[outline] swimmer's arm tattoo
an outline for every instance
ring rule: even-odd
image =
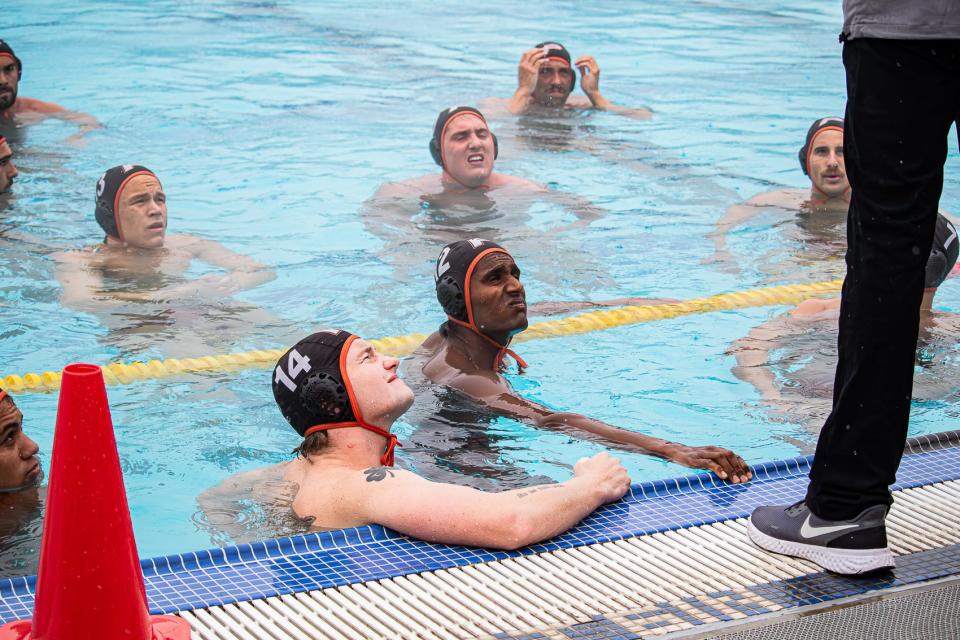
[[[389,467],[383,466],[379,466],[364,470],[363,473],[365,474],[367,482],[377,482],[386,478],[389,473],[389,477],[395,477],[394,473]]]
[[[516,496],[519,500],[520,499],[524,498],[536,493],[550,489],[555,489],[560,487],[562,485],[556,484],[546,485],[536,486],[522,491],[517,493]]]

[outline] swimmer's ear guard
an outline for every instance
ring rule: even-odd
[[[798,153],[798,157],[800,165],[805,175],[809,176],[809,155],[811,152],[811,143],[820,131],[827,128],[838,128],[842,132],[844,125],[844,119],[837,117],[825,117],[815,121],[809,129],[806,135],[805,141]]]
[[[925,271],[924,288],[931,289],[939,287],[945,280],[952,270],[957,261],[960,250],[960,243],[956,229],[952,223],[942,215],[938,214],[933,244],[927,263]]]
[[[100,226],[107,235],[118,239],[123,240],[122,230],[120,226],[118,214],[118,204],[123,188],[130,180],[138,175],[150,175],[159,180],[151,170],[141,165],[120,165],[108,169],[97,182],[95,202],[95,219]]]
[[[576,87],[577,77],[576,70],[572,64],[572,58],[569,52],[563,45],[556,42],[552,42],[548,41],[537,44],[534,48],[540,48],[545,50],[547,54],[546,59],[554,59],[566,62],[572,71],[570,85],[570,92],[573,92]]]
[[[3,56],[5,54],[10,57],[14,60],[17,66],[18,72],[18,82],[22,77],[22,62],[15,54],[10,46],[4,41],[0,39],[0,56]]]
[[[453,120],[456,115],[463,113],[471,113],[480,117],[486,124],[486,119],[480,111],[472,107],[466,106],[454,106],[441,111],[435,124],[434,133],[429,143],[429,149],[432,157],[437,165],[444,167],[441,145],[447,124]],[[494,159],[496,160],[498,156],[498,140],[495,134],[491,130],[490,134],[492,138],[494,146]]]

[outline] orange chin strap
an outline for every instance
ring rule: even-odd
[[[399,445],[397,436],[381,428],[366,422],[363,418],[351,383],[347,374],[346,360],[350,345],[358,337],[352,334],[342,346],[339,359],[339,366],[342,379],[347,391],[350,404],[356,420],[333,423],[320,424],[312,426],[305,431],[304,437],[320,431],[342,428],[359,427],[377,434],[387,439],[387,443],[383,454],[380,460],[381,465],[393,467],[395,463],[395,448]]]
[[[521,372],[528,367],[527,363],[515,352],[506,346],[500,344],[477,329],[474,325],[466,323],[448,315],[448,320],[473,332],[481,338],[499,350],[495,363],[495,367],[498,371],[507,369],[503,362],[505,356],[508,355],[514,359],[518,366],[518,370]]]
[[[476,324],[474,317],[472,305],[472,297],[470,291],[470,284],[474,269],[484,257],[493,253],[503,253],[509,256],[508,252],[501,248],[494,247],[481,252],[473,259],[466,272],[464,280],[464,297],[467,313],[467,323],[447,315],[448,319],[457,325],[468,329],[499,350],[495,363],[495,368],[499,371],[506,368],[503,362],[505,355],[510,355],[517,363],[520,373],[529,365],[517,354],[506,346],[500,344],[482,332]]]
[[[388,442],[384,452],[380,460],[381,465],[393,467],[395,462],[394,448],[399,444],[396,436],[376,426],[358,421],[345,422],[321,424],[310,427],[305,432],[304,437],[320,431],[342,428],[355,427],[360,427],[378,434],[386,438]]]

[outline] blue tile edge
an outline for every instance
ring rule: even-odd
[[[449,552],[442,562],[410,563],[400,569],[371,570],[364,574],[363,581],[380,579],[504,558],[520,556],[707,524],[747,516],[755,504],[762,504],[764,500],[734,500],[728,505],[738,507],[719,510],[707,517],[681,521],[669,520],[642,527],[610,526],[599,532],[590,523],[595,520],[623,520],[633,504],[706,493],[734,494],[763,493],[757,489],[766,483],[787,480],[804,487],[812,456],[799,457],[757,464],[753,467],[755,479],[747,485],[729,485],[706,473],[634,484],[625,500],[601,508],[569,532],[551,540],[513,552],[497,551],[431,544],[412,539],[377,525],[310,534],[261,542],[144,559],[141,564],[150,597],[152,583],[166,575],[181,574],[188,581],[211,569],[249,564],[256,565],[317,552],[369,549],[373,546],[403,545],[405,552],[436,549]],[[900,476],[893,489],[903,489],[936,482],[960,478],[960,430],[912,438],[907,444],[905,460],[930,456],[939,458],[946,454],[952,464],[950,473],[932,475],[921,470],[937,465],[916,464],[901,465]],[[27,600],[32,604],[36,576],[0,580],[0,619],[11,619],[2,611],[12,609],[10,600],[22,607]],[[248,596],[189,602],[192,608],[305,590],[274,582],[271,593],[255,593]],[[157,606],[151,596],[152,611],[156,613],[173,612],[184,608],[182,598],[177,607]],[[326,581],[310,588],[320,588],[362,581],[341,579]],[[586,538],[582,537],[585,529],[590,535]]]

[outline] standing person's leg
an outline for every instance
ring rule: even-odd
[[[859,573],[894,564],[887,546],[884,521],[890,498],[888,487],[894,480],[906,437],[925,263],[930,252],[942,183],[949,128],[957,116],[960,85],[957,42],[905,41],[864,39],[847,42],[844,48],[848,95],[845,123],[846,169],[853,189],[848,224],[847,270],[840,311],[839,361],[835,381],[833,410],[820,434],[806,501],[790,507],[761,507],[751,516],[750,538],[769,550],[808,558],[840,573]]]
[[[945,65],[936,58],[956,53],[958,47],[923,41],[904,42],[866,39],[848,42],[843,51],[848,80],[848,97],[844,141],[847,173],[853,190],[848,220],[847,273],[843,289],[833,410],[820,433],[806,503],[818,517],[834,520],[852,519],[869,506],[891,503],[888,486],[894,482],[907,432],[925,264],[930,252],[943,180],[949,129],[957,114],[957,64]]]

